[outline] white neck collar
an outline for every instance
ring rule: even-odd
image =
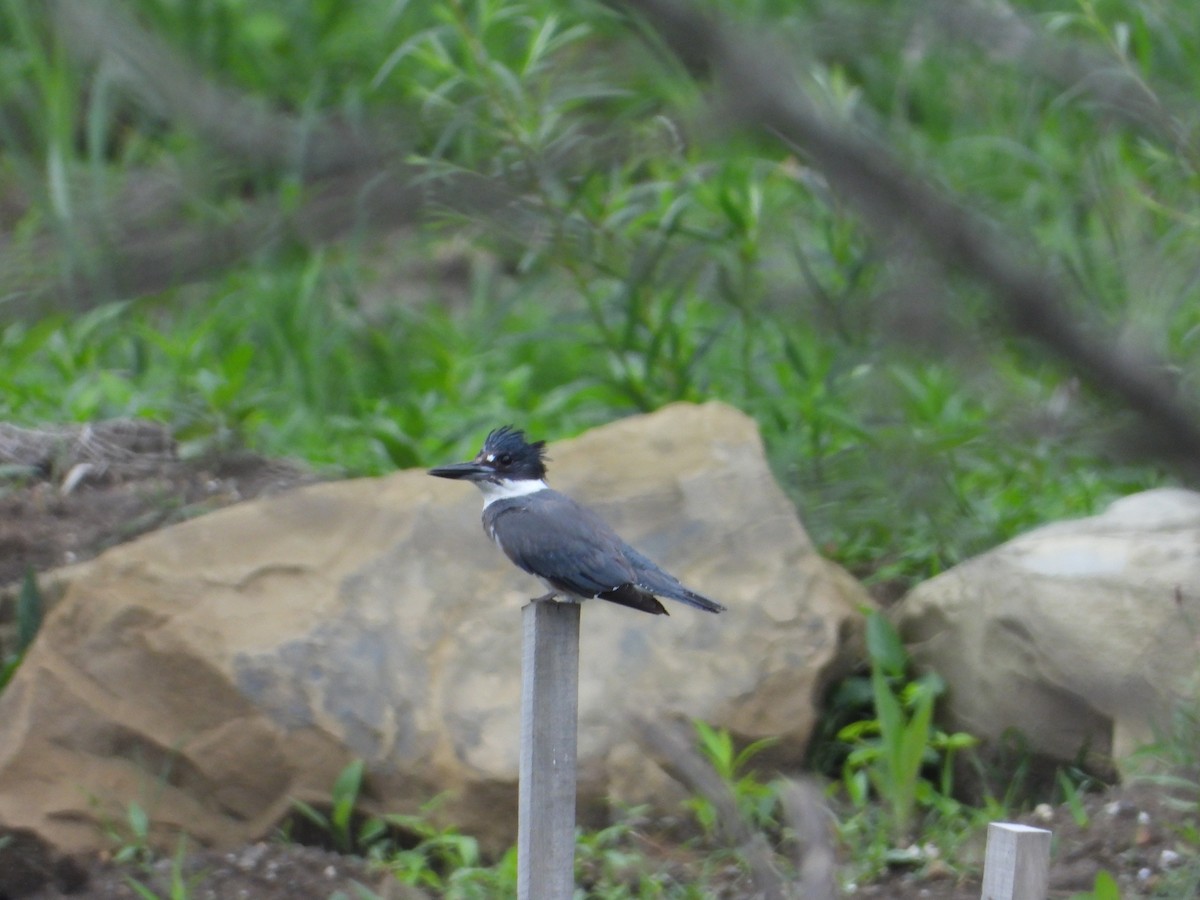
[[[488,481],[478,481],[477,485],[484,495],[484,508],[497,501],[525,496],[548,489],[547,483],[540,479],[533,480],[527,479],[515,480],[503,479],[498,482]]]

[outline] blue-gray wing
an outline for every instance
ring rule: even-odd
[[[634,548],[626,546],[626,557],[635,572],[636,580],[634,585],[646,592],[673,599],[702,610],[715,613],[725,611],[725,606],[686,587],[675,577],[661,568]]]
[[[653,614],[668,613],[654,595],[670,598],[709,612],[723,612],[724,606],[683,586],[678,580],[624,542],[599,516],[560,493],[548,489],[526,497],[497,501],[484,510],[484,526],[515,565],[547,582],[553,589],[585,598],[598,597]]]
[[[485,526],[512,562],[525,571],[544,580],[558,590],[588,599],[636,582],[637,577],[626,556],[626,545],[599,516],[560,493],[548,489],[528,498],[496,501],[485,512]]]

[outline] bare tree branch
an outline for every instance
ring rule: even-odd
[[[1083,44],[1049,35],[1027,16],[1003,0],[921,0],[911,3],[894,5],[886,15],[877,7],[830,4],[814,27],[798,38],[804,51],[818,59],[853,61],[880,52],[917,44],[931,48],[938,40],[976,47],[991,60],[1016,64],[1079,98],[1090,98],[1095,113],[1134,128],[1167,145],[1187,159],[1192,169],[1200,169],[1200,142],[1197,137],[1197,111],[1182,98],[1172,99],[1168,85],[1152,85],[1131,63]]]
[[[800,781],[788,779],[782,791],[780,797],[793,848],[793,859],[797,875],[795,896],[809,900],[832,900],[838,896],[837,860],[832,833],[833,818],[825,803],[820,787],[810,779]]]
[[[328,118],[295,117],[273,110],[263,102],[216,83],[161,39],[129,17],[119,5],[108,0],[90,0],[86,3],[58,0],[54,3],[55,27],[64,44],[79,62],[89,66],[107,62],[109,75],[141,107],[163,119],[189,128],[218,152],[249,167],[271,171],[295,170],[309,180],[373,165],[382,158],[395,155],[396,135],[384,142],[377,125],[369,135]]]
[[[126,420],[118,419],[90,423],[27,428],[0,421],[0,464],[20,466],[38,470],[65,469],[85,462],[108,467],[125,467],[132,471],[161,464],[162,460],[175,458],[176,445],[165,425],[145,420]]]
[[[1200,150],[1193,132],[1186,127],[1183,111],[1172,109],[1144,78],[1129,65],[1120,65],[1112,58],[1078,45],[1049,37],[1004,1],[985,3],[980,0],[937,0],[918,6],[936,29],[951,39],[974,43],[994,57],[1013,60],[1031,68],[1050,81],[1093,98],[1106,113],[1167,143],[1187,158],[1192,169],[1200,169]]]
[[[678,722],[672,727],[663,726],[646,719],[637,719],[633,724],[640,745],[662,769],[692,792],[705,798],[713,805],[724,840],[741,854],[748,866],[757,891],[766,900],[785,900],[789,895],[785,880],[775,867],[772,850],[763,834],[750,826],[743,817],[729,787],[712,768],[695,751],[686,725]]]
[[[0,316],[11,319],[43,315],[51,310],[82,309],[115,297],[144,295],[203,278],[289,237],[314,246],[350,235],[416,224],[441,211],[486,218],[504,216],[509,237],[535,231],[533,209],[502,182],[468,172],[432,173],[422,167],[398,163],[345,170],[312,183],[304,200],[292,211],[281,210],[277,198],[269,196],[246,205],[237,219],[194,222],[184,215],[163,217],[163,200],[147,206],[137,193],[101,206],[99,221],[80,225],[69,239],[47,234],[27,245],[0,245]],[[46,274],[61,269],[68,271],[56,281]],[[182,187],[168,189],[173,198]]]
[[[298,173],[307,190],[295,209],[284,211],[274,194],[245,200],[237,217],[196,215],[193,186],[176,172],[143,172],[127,180],[119,193],[80,204],[77,217],[64,232],[48,232],[22,242],[0,240],[0,314],[7,319],[37,316],[52,310],[83,309],[115,297],[144,295],[208,276],[288,238],[316,245],[354,234],[411,225],[447,211],[486,219],[503,215],[504,224],[495,230],[511,240],[539,231],[533,207],[501,181],[465,171],[436,171],[404,161],[404,146],[395,130],[372,125],[354,129],[336,120],[299,118],[269,109],[265,104],[212,80],[110,2],[77,3],[64,0],[54,5],[56,26],[65,45],[86,65],[108,60],[116,84],[133,102],[169,121],[189,128],[241,171]]]
[[[643,15],[691,69],[711,70],[720,96],[714,107],[724,127],[762,129],[803,153],[838,193],[855,207],[863,220],[887,239],[899,235],[916,239],[925,252],[946,271],[966,274],[989,288],[1015,331],[1038,341],[1081,375],[1094,389],[1114,397],[1141,414],[1158,453],[1194,470],[1200,454],[1200,427],[1195,408],[1177,398],[1158,360],[1133,360],[1118,352],[1113,341],[1095,337],[1096,327],[1084,327],[1062,298],[1071,292],[1051,276],[1026,262],[1027,253],[955,198],[934,187],[877,142],[843,124],[822,119],[794,81],[789,60],[763,39],[752,39],[702,13],[672,0],[621,0],[623,5]]]

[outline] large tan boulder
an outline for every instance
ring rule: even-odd
[[[0,825],[31,827],[65,850],[104,845],[102,827],[134,800],[150,812],[156,839],[166,845],[181,830],[207,844],[226,845],[266,836],[289,811],[292,798],[327,802],[335,775],[355,757],[367,761],[366,809],[411,812],[446,791],[437,815],[497,846],[514,840],[519,735],[520,607],[542,586],[510,565],[482,534],[478,491],[410,470],[387,477],[317,485],[219,511],[141,538],[73,569],[69,585],[0,703]],[[579,751],[582,809],[613,796],[669,802],[668,782],[632,747],[630,716],[701,716],[747,737],[781,735],[786,753],[799,759],[814,725],[823,686],[848,666],[865,594],[850,578],[819,558],[769,470],[752,420],[725,405],[678,405],[552,445],[551,482],[599,509],[627,538],[694,586],[731,607],[720,617],[679,607],[657,618],[594,600],[582,612]]]
[[[943,712],[945,725],[994,741],[1012,726],[1023,732],[1033,752],[1060,761],[1076,760],[1081,750],[1089,750],[1098,763],[1114,756],[1118,763],[1134,750],[1152,740],[1180,698],[1196,697],[1200,640],[1200,493],[1164,488],[1122,498],[1098,516],[1040,527],[913,589],[896,610],[899,627],[918,662],[939,672],[949,685]]]

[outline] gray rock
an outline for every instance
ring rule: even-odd
[[[519,729],[520,607],[542,587],[510,565],[481,533],[477,491],[411,470],[386,477],[317,485],[228,508],[144,537],[79,566],[0,704],[0,823],[32,828],[63,849],[105,847],[102,824],[123,821],[126,804],[136,801],[151,814],[154,840],[169,847],[180,830],[207,844],[229,846],[263,838],[289,812],[292,798],[327,803],[335,776],[355,757],[368,763],[362,806],[373,812],[412,812],[444,793],[436,816],[498,847],[514,840]],[[657,618],[595,600],[582,610],[579,751],[582,810],[615,798],[671,804],[670,782],[634,746],[628,726],[631,714],[697,716],[746,736],[781,735],[784,756],[802,756],[825,684],[845,670],[856,653],[864,591],[844,573],[819,558],[769,471],[752,421],[725,405],[675,405],[650,416],[627,419],[552,446],[551,482],[597,508],[629,541],[731,610],[717,617],[681,607]]]
[[[1151,740],[1180,698],[1196,696],[1197,659],[1200,646],[1200,494],[1177,489],[1158,489],[1123,498],[1094,517],[1048,525],[1025,534],[914,589],[896,609],[898,625],[918,662],[940,672],[950,687],[942,712],[946,726],[995,740],[1011,725],[1022,730],[1035,752],[1061,761],[1074,760],[1082,748],[1089,748],[1097,761],[1120,760]]]

